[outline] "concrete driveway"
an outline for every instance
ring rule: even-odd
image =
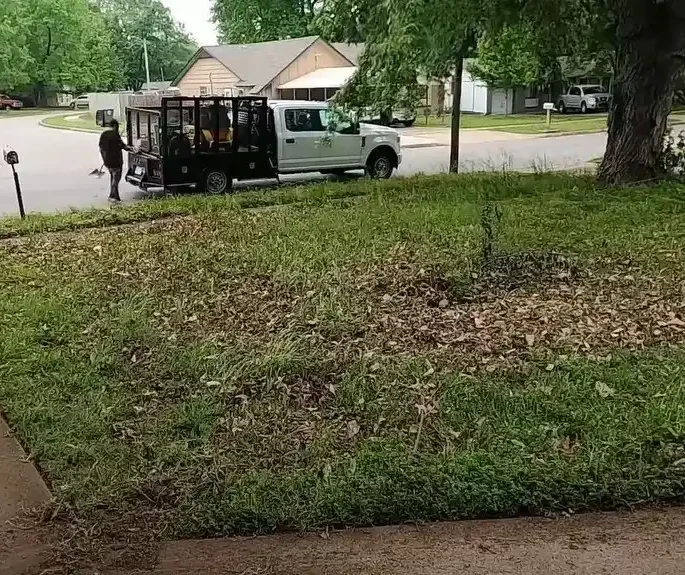
[[[18,167],[27,212],[50,212],[94,206],[105,206],[108,191],[108,177],[99,179],[88,176],[89,172],[100,165],[97,134],[64,131],[46,128],[39,125],[39,119],[35,116],[0,120],[0,148],[10,144],[20,155],[20,163]],[[465,170],[528,170],[535,166],[551,169],[564,169],[584,166],[588,160],[604,154],[606,134],[591,134],[550,138],[516,137],[498,132],[490,139],[481,131],[476,141],[471,140],[471,132],[463,132],[461,149],[462,165]],[[423,147],[407,147],[403,149],[403,162],[398,173],[402,175],[443,172],[448,170],[449,150],[444,136],[435,137]],[[0,214],[17,213],[16,199],[11,170],[3,163],[0,167]],[[122,200],[131,201],[145,197],[144,193],[122,182]],[[320,176],[303,176],[285,180],[310,180]],[[412,132],[412,138],[422,138],[422,132]]]

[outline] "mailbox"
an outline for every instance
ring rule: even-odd
[[[96,123],[98,126],[105,127],[109,126],[110,122],[114,119],[114,109],[103,109],[96,111]]]
[[[543,105],[543,109],[545,110],[554,111],[555,109],[554,103],[552,102],[545,102]]]
[[[3,158],[5,162],[9,165],[15,165],[19,163],[19,157],[17,152],[13,150],[6,146],[3,151]]]

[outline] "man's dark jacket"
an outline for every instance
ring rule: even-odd
[[[118,131],[113,129],[105,130],[101,135],[99,145],[104,165],[108,168],[115,169],[123,167],[123,156],[122,152],[126,147]]]

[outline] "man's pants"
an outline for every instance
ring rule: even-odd
[[[122,176],[122,166],[117,168],[108,168],[110,175],[110,191],[109,198],[119,201],[120,200],[119,189],[119,184],[121,180]]]

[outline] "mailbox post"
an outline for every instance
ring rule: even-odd
[[[555,109],[554,104],[553,102],[545,102],[543,105],[543,109],[546,110],[546,116],[547,128],[550,129],[551,127],[552,111],[556,110]]]
[[[17,174],[15,166],[19,163],[19,157],[17,152],[6,146],[3,151],[3,157],[5,162],[11,167],[13,174],[17,197],[18,204],[21,218],[25,219],[25,212],[18,173]]]

